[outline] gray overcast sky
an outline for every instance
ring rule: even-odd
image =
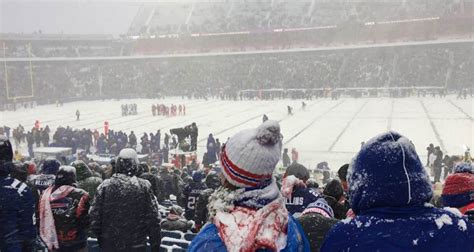
[[[139,8],[141,3],[130,1],[79,1],[75,0],[57,1],[52,1],[38,0],[34,1],[16,0],[0,0],[0,16],[1,28],[0,33],[32,33],[41,29],[44,34],[56,34],[60,33],[69,34],[110,34],[115,35],[124,34],[128,31],[129,27]]]

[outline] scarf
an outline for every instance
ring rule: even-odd
[[[59,244],[55,226],[54,216],[51,207],[51,201],[57,200],[66,196],[75,188],[68,185],[61,186],[54,191],[54,194],[52,191],[55,185],[52,185],[45,190],[41,198],[40,203],[40,208],[39,212],[40,216],[40,236],[47,246],[50,251],[59,248]]]
[[[242,188],[234,191],[224,188],[220,188],[211,196],[209,205],[211,221],[216,225],[220,236],[226,246],[227,250],[231,252],[249,252],[254,251],[260,248],[267,248],[275,251],[279,251],[285,248],[287,243],[287,234],[288,213],[285,207],[285,200],[281,195],[274,180],[268,187],[248,189]]]

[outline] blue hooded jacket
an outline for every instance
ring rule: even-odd
[[[353,219],[347,219],[335,225],[327,235],[320,251],[474,251],[474,225],[454,210],[435,208],[428,204],[433,194],[428,177],[412,143],[406,138],[394,132],[388,132],[372,139],[365,144],[352,163],[348,176],[349,190],[351,201],[351,207],[357,216]]]
[[[196,237],[192,241],[188,250],[190,252],[198,252],[202,251],[215,252],[227,252],[226,246],[220,237],[217,227],[213,224],[209,224],[204,227]],[[288,219],[287,246],[281,252],[303,252],[310,251],[309,243],[301,226],[294,218],[290,215]],[[263,249],[258,250],[258,252],[265,252],[270,250]]]

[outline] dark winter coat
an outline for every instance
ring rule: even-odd
[[[325,187],[323,194],[325,199],[329,205],[333,210],[335,219],[344,219],[346,218],[346,214],[349,209],[348,205],[344,205],[340,203],[339,202],[339,201],[344,194],[343,188],[341,184],[338,180],[331,180]]]
[[[169,196],[172,194],[176,196],[178,196],[180,195],[178,185],[176,180],[174,174],[170,174],[169,172],[162,172],[160,175],[161,179],[162,179],[164,191],[163,190],[164,197],[165,199],[169,199]]]
[[[291,215],[293,215],[297,216],[303,212],[310,203],[314,202],[320,197],[322,197],[313,189],[300,186],[295,186],[291,195],[291,198],[287,198],[286,201],[286,207],[288,211]]]
[[[36,229],[33,222],[35,207],[34,201],[30,190],[25,183],[23,183],[18,180],[8,177],[0,177],[0,251],[17,252],[23,251],[22,249],[31,244],[31,242],[36,238]]]
[[[290,157],[289,156],[287,152],[284,152],[282,156],[282,160],[283,164],[284,167],[288,167],[291,163]]]
[[[170,214],[167,217],[161,224],[161,228],[164,230],[173,231],[177,231],[186,232],[190,230],[193,224],[191,222],[180,216]]]
[[[90,211],[90,217],[91,221],[90,230],[98,239],[102,251],[146,251],[147,235],[150,239],[152,251],[159,251],[160,243],[161,239],[160,218],[157,201],[151,189],[151,185],[148,181],[135,177],[130,177],[123,174],[116,173],[111,178],[104,181],[99,187]]]
[[[93,199],[96,193],[98,186],[103,182],[101,178],[96,176],[93,176],[94,174],[87,166],[83,165],[78,165],[80,166],[76,166],[77,181],[78,188],[80,188],[84,190],[88,193],[91,198],[91,200]]]
[[[321,215],[317,213],[306,213],[297,219],[301,225],[311,246],[311,251],[315,252],[320,251],[323,242],[327,234],[334,224],[335,225],[339,220],[332,218],[328,218]]]
[[[433,194],[429,179],[412,143],[406,138],[395,132],[389,132],[378,136],[366,142],[355,158],[352,165],[352,172],[348,175],[349,191],[352,209],[357,216],[353,219],[347,219],[335,225],[327,235],[320,251],[474,251],[474,226],[468,220],[453,212],[432,207],[428,204]]]
[[[62,251],[72,251],[83,248],[87,246],[87,232],[86,230],[89,224],[89,218],[88,213],[90,205],[90,201],[89,194],[84,190],[79,188],[75,188],[66,195],[55,197],[54,200],[50,201],[53,214],[56,231],[58,238],[59,246]],[[50,197],[54,197],[55,191],[58,188],[54,188]]]
[[[150,182],[152,191],[157,198],[157,199],[159,203],[165,200],[164,193],[163,183],[160,177],[157,176],[149,172],[147,172],[140,175],[140,178],[144,179]]]
[[[185,207],[185,212],[184,217],[185,215],[186,219],[191,220],[194,218],[195,212],[196,202],[197,202],[202,191],[206,189],[206,185],[202,182],[195,182],[193,181],[183,189],[183,196],[185,200],[186,204]]]
[[[208,220],[208,208],[207,206],[209,202],[209,198],[214,191],[214,189],[209,188],[204,190],[203,190],[199,196],[195,207],[195,214],[193,220],[194,220],[197,227],[202,227]]]

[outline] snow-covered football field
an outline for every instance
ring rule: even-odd
[[[301,100],[248,101],[192,100],[177,98],[169,98],[158,100],[146,99],[90,101],[67,103],[62,107],[51,105],[39,106],[35,108],[12,111],[0,112],[0,125],[7,125],[13,128],[22,123],[26,130],[33,127],[35,120],[40,120],[41,127],[48,125],[54,130],[58,126],[70,126],[74,128],[91,128],[103,133],[103,123],[107,120],[112,130],[134,131],[138,138],[145,132],[156,132],[157,129],[161,129],[162,134],[172,128],[181,127],[196,122],[199,128],[198,147],[200,157],[204,151],[208,134],[212,133],[223,142],[235,133],[246,128],[257,127],[265,113],[270,119],[279,121],[284,139],[284,147],[290,149],[294,147],[299,151],[300,162],[311,168],[321,161],[328,161],[330,167],[334,170],[351,159],[360,147],[361,142],[387,130],[397,131],[411,139],[415,145],[422,160],[426,160],[426,146],[430,143],[440,146],[445,153],[459,155],[464,152],[464,145],[474,147],[474,99],[458,100],[454,95],[446,98],[343,98],[335,101],[327,99],[308,100],[306,109],[302,111]],[[168,117],[151,117],[151,103],[167,104],[186,104],[186,116]],[[138,103],[138,115],[121,117],[121,104]],[[294,116],[287,115],[286,105],[294,106]],[[81,113],[81,121],[76,121],[75,114],[77,108]],[[24,145],[20,150],[27,151]]]

